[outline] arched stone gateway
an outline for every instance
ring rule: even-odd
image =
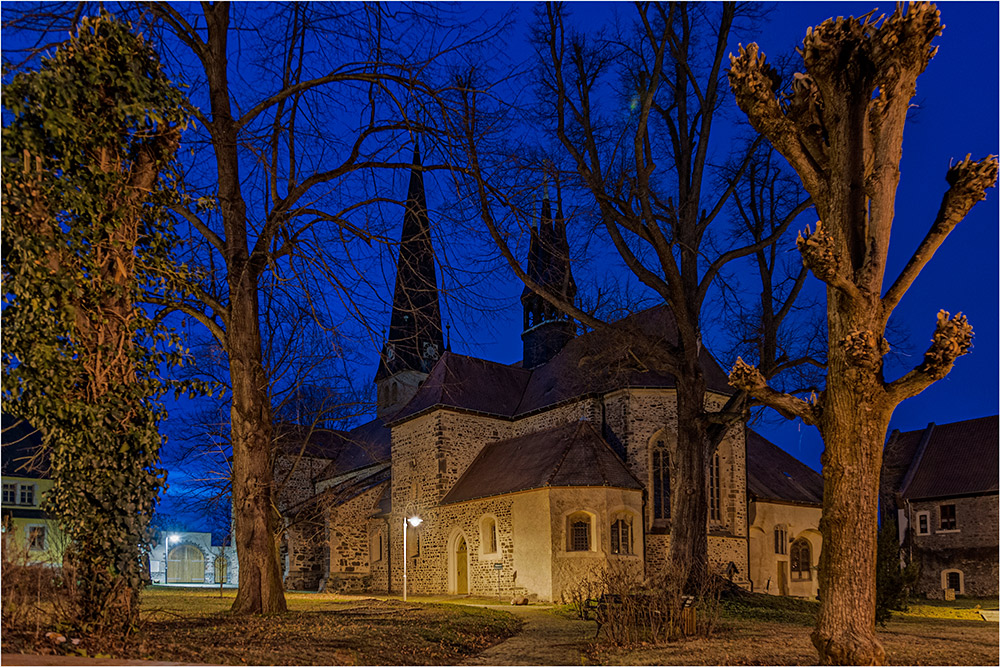
[[[167,583],[205,583],[205,561],[204,554],[195,546],[191,544],[181,544],[172,548],[169,553],[167,567]]]

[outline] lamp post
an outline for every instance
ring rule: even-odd
[[[408,563],[407,542],[407,524],[415,528],[422,523],[422,519],[417,516],[413,516],[408,518],[404,517],[403,526],[403,601],[407,601],[407,567]]]

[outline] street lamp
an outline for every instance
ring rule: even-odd
[[[407,566],[408,562],[407,543],[407,524],[415,528],[422,523],[422,519],[417,516],[406,518],[404,516],[403,529],[403,601],[407,601]]]

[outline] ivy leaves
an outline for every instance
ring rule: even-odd
[[[82,21],[78,32],[41,63],[39,70],[18,73],[4,89],[3,99],[13,119],[2,131],[4,308],[2,393],[4,409],[38,427],[51,451],[53,487],[45,506],[72,542],[67,554],[75,571],[79,593],[78,622],[126,632],[137,621],[138,595],[148,576],[143,561],[148,525],[159,492],[165,485],[165,472],[157,467],[161,438],[157,425],[166,416],[159,398],[169,388],[198,393],[199,386],[167,382],[161,375],[162,368],[183,363],[185,352],[178,336],[139,304],[152,296],[162,300],[187,291],[191,273],[172,257],[178,241],[166,208],[177,199],[174,161],[181,132],[189,123],[184,96],[164,75],[155,51],[128,27],[104,15]]]

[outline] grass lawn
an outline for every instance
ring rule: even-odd
[[[814,664],[817,656],[809,639],[819,602],[759,595],[747,595],[738,600],[725,600],[717,628],[710,638],[695,639],[661,647],[642,647],[626,649],[598,649],[592,654],[596,663],[630,665],[726,665],[791,665]],[[976,665],[999,664],[998,624],[983,621],[973,609],[977,603],[984,609],[991,600],[981,601],[958,601],[959,608],[947,607],[943,604],[914,604],[909,613],[894,615],[885,628],[878,628],[878,635],[886,650],[889,664],[914,665]]]
[[[313,664],[329,665],[348,664],[390,665],[453,664],[507,638],[519,630],[521,622],[509,614],[481,608],[456,605],[403,603],[395,600],[349,599],[317,593],[286,593],[289,613],[273,617],[235,617],[228,615],[236,590],[225,590],[221,598],[218,589],[194,589],[151,587],[143,593],[142,630],[131,644],[113,652],[110,657],[206,664],[254,664],[258,665]],[[30,645],[18,646],[17,637],[4,634],[4,652],[34,652]]]

